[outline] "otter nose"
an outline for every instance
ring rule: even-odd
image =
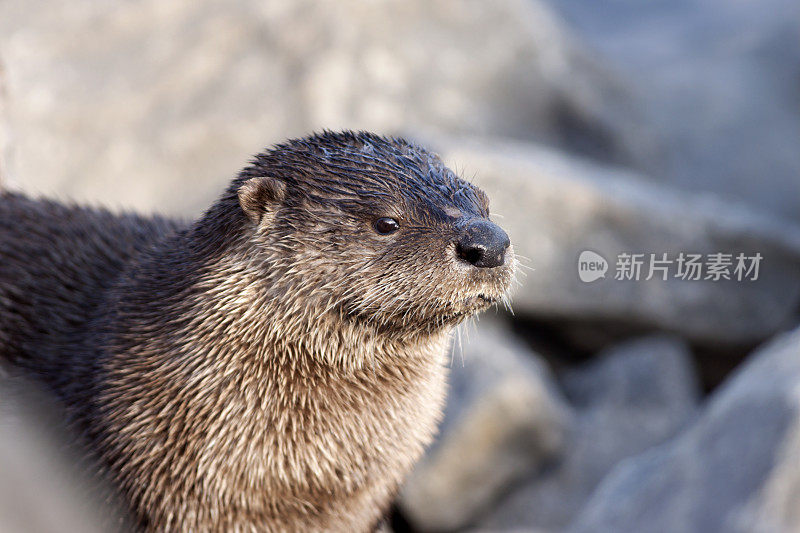
[[[456,252],[459,258],[479,268],[491,268],[503,265],[505,258],[505,252],[510,244],[509,237],[502,228],[487,220],[474,220],[467,226],[456,244]]]

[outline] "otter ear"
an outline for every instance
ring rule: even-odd
[[[249,179],[242,184],[238,190],[238,195],[240,206],[249,219],[258,224],[266,213],[276,204],[282,201],[285,193],[286,185],[282,182],[272,177],[264,176]]]

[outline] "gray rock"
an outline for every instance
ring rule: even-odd
[[[112,6],[90,0],[8,0],[0,3],[0,48],[6,61],[15,157],[9,171],[15,185],[29,191],[53,193],[130,207],[194,214],[209,203],[250,156],[269,143],[323,128],[364,128],[384,133],[429,131],[453,133],[476,132],[564,144],[599,155],[625,159],[645,137],[625,103],[624,89],[571,36],[558,17],[540,0],[458,1],[393,0],[366,3],[359,0],[243,1],[227,4],[223,10],[212,0],[152,0]]]
[[[494,529],[468,529],[469,533],[553,533],[547,530],[528,528],[522,527],[524,528],[504,529],[500,530]]]
[[[548,371],[536,355],[510,337],[510,333],[482,326],[468,341],[464,339],[463,354],[456,346],[451,377],[451,389],[439,439],[409,478],[402,492],[400,504],[405,514],[415,527],[423,531],[449,531],[467,525],[483,512],[509,486],[557,455],[562,446],[571,417],[569,411],[553,385]]]
[[[0,190],[2,190],[7,171],[8,161],[10,153],[10,131],[8,125],[8,106],[6,90],[6,76],[1,54],[0,56]]]
[[[562,385],[571,403],[582,409],[658,409],[671,416],[666,425],[672,427],[682,420],[696,405],[699,395],[699,389],[694,372],[691,354],[685,343],[675,337],[656,335],[626,341],[601,352],[595,359],[576,370],[567,370],[562,378]]]
[[[0,365],[0,531],[7,533],[35,532],[40,533],[96,533],[120,531],[122,513],[110,503],[110,489],[91,482],[77,466],[81,458],[66,444],[72,441],[64,426],[63,409],[30,382],[21,379],[10,370],[6,371]]]
[[[786,533],[800,530],[797,496],[800,492],[800,396],[797,391],[800,380],[800,329],[780,337],[755,353],[728,382],[718,389],[695,422],[675,439],[659,447],[624,462],[604,480],[571,529],[572,533],[591,532],[638,533],[682,531],[687,533],[742,532]]]
[[[600,355],[596,361],[564,377],[568,396],[577,410],[575,429],[568,437],[562,459],[529,480],[502,502],[480,523],[481,527],[500,531],[523,527],[536,527],[553,531],[562,531],[579,512],[601,480],[622,460],[663,442],[674,435],[694,413],[699,393],[691,362],[691,356],[685,344],[673,338],[656,336],[643,338],[621,344]]]
[[[636,98],[631,103],[644,111],[648,124],[659,138],[660,156],[648,166],[650,175],[688,189],[717,191],[798,220],[800,216],[800,109],[797,98],[800,75],[800,4],[795,0],[764,0],[756,2],[731,2],[727,0],[656,0],[644,2],[633,0],[555,0],[550,3],[572,22],[574,31],[593,47],[606,63],[613,64]]]
[[[619,169],[601,166],[538,146],[463,140],[433,142],[445,159],[460,168],[488,193],[498,220],[509,233],[516,251],[534,271],[520,277],[523,285],[514,293],[514,310],[541,317],[580,319],[599,322],[635,324],[675,332],[692,340],[720,345],[754,343],[795,322],[800,300],[800,227],[711,195],[692,195],[658,185]],[[678,270],[673,263],[665,281],[658,272],[647,282],[647,262],[642,269],[639,281],[615,279],[618,255],[627,253],[657,254],[669,253],[668,259],[675,260],[679,252],[706,254],[721,253],[750,256],[760,253],[762,258],[757,281],[680,280],[674,277]],[[578,278],[578,257],[587,250],[601,254],[609,264],[606,277],[586,284]]]

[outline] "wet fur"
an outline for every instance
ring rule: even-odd
[[[62,399],[73,421],[115,483],[142,529],[154,531],[368,531],[377,525],[402,480],[434,435],[445,393],[447,347],[452,326],[485,307],[488,299],[503,299],[513,274],[513,254],[501,269],[477,269],[458,261],[452,247],[461,224],[473,217],[488,217],[487,197],[447,169],[435,155],[404,141],[362,133],[325,133],[277,146],[256,158],[201,218],[191,224],[60,204],[6,193],[0,197],[0,357],[38,377]],[[397,234],[379,235],[371,228],[376,217],[393,216],[402,224]]]

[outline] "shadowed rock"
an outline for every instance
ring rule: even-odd
[[[729,382],[716,392],[696,422],[680,435],[668,443],[624,462],[603,482],[571,528],[570,533],[639,533],[681,531],[686,533],[787,532],[800,530],[800,515],[797,510],[797,496],[800,486],[800,399],[797,392],[800,381],[800,330],[794,330],[757,351]]]

